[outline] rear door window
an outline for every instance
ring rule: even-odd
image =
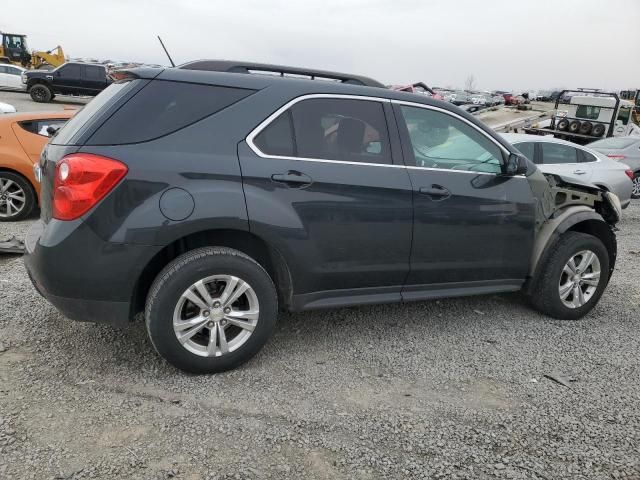
[[[154,80],[138,92],[102,125],[88,140],[87,145],[118,145],[144,142],[159,138],[179,130],[221,110],[252,94],[254,90],[159,80]]]
[[[534,163],[536,161],[535,156],[535,143],[531,142],[524,142],[515,144],[516,148],[530,160]]]
[[[549,164],[578,163],[578,152],[576,148],[565,145],[548,142],[541,142],[542,159],[542,163]]]
[[[83,78],[87,80],[97,81],[100,80],[105,80],[106,76],[104,68],[96,66],[83,66]]]

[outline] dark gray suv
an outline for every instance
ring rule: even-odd
[[[424,96],[388,90],[376,81],[364,77],[275,66],[199,61],[176,69],[134,69],[88,104],[51,139],[36,169],[42,183],[41,218],[28,234],[25,264],[36,288],[69,319],[124,325],[144,310],[149,336],[156,350],[174,366],[192,372],[216,372],[236,367],[257,353],[273,331],[279,309],[298,310],[523,290],[537,309],[556,318],[578,319],[591,310],[605,290],[616,260],[614,225],[620,218],[620,205],[615,195],[556,176],[546,176],[504,140],[459,108]]]

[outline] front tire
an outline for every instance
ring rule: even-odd
[[[40,103],[46,103],[51,101],[53,94],[51,90],[46,85],[40,84],[35,84],[29,89],[29,93],[33,101]]]
[[[162,270],[153,283],[148,296],[145,311],[146,326],[151,342],[158,353],[170,363],[181,370],[192,373],[216,373],[236,368],[252,358],[264,345],[272,333],[276,323],[278,310],[277,293],[272,280],[268,274],[256,261],[239,251],[221,247],[206,247],[187,252],[174,260]]]
[[[575,320],[581,318],[589,312],[597,303],[605,289],[609,278],[609,258],[607,250],[601,240],[591,235],[583,233],[570,231],[563,234],[554,246],[551,253],[540,267],[529,296],[531,302],[536,309],[545,314],[558,319],[567,320]]]

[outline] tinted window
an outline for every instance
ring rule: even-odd
[[[254,143],[262,152],[268,155],[287,156],[295,156],[295,150],[293,138],[293,134],[291,116],[291,112],[287,111],[282,114],[258,135],[255,139]]]
[[[501,173],[502,153],[498,146],[477,130],[461,120],[450,115],[428,109],[416,107],[402,106],[401,110],[404,117],[412,145],[415,165],[422,167],[495,173]]]
[[[254,92],[253,90],[157,80],[151,82],[136,94],[101,126],[88,141],[88,145],[111,145],[144,142],[167,135],[196,122],[227,107]]]
[[[0,73],[7,73],[7,67],[5,66],[0,66]]]
[[[596,162],[597,161],[597,157],[590,153],[583,150],[581,150],[581,156],[580,161],[584,163],[592,162]]]
[[[106,76],[104,68],[93,66],[84,66],[84,78],[88,80],[105,80]]]
[[[120,99],[127,93],[138,85],[143,80],[133,80],[114,83],[104,90],[70,119],[51,141],[52,143],[62,145],[73,144],[82,134],[89,125],[91,119],[105,106],[112,104]]]
[[[304,100],[293,105],[291,109],[281,115],[255,138],[255,145],[266,154],[369,163],[391,163],[389,139],[383,107],[380,102],[348,99],[325,98]]]
[[[575,148],[565,145],[548,142],[541,142],[542,156],[544,165],[545,164],[578,163],[578,158],[577,151]]]
[[[18,69],[14,67],[6,67],[7,71],[8,74],[19,76],[21,73],[22,72]]]
[[[61,78],[80,78],[80,65],[70,64],[72,65],[66,65],[61,67],[57,72]]]
[[[519,143],[515,144],[516,148],[530,160],[535,162],[535,143],[531,142],[521,142],[523,143]]]

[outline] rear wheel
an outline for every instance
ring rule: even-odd
[[[634,174],[634,177],[632,181],[633,182],[632,199],[636,199],[640,198],[640,171],[636,171]]]
[[[578,232],[565,232],[553,247],[552,252],[540,268],[532,290],[530,294],[530,299],[534,307],[543,313],[555,318],[571,320],[583,317],[596,305],[608,282],[609,272],[609,259],[607,250],[599,239],[591,235]]]
[[[29,182],[23,176],[10,172],[0,171],[0,221],[17,221],[25,218],[31,213],[36,204],[36,196]]]
[[[37,84],[32,86],[29,90],[29,93],[33,101],[40,103],[45,103],[50,101],[53,95],[51,90],[45,85],[41,84]]]
[[[255,261],[241,252],[232,249],[219,247],[209,247],[194,250],[184,254],[173,261],[158,275],[151,288],[147,300],[145,314],[148,333],[154,347],[169,363],[182,370],[194,373],[215,373],[235,368],[252,358],[264,345],[274,329],[277,317],[277,295],[275,287],[267,272]]]

